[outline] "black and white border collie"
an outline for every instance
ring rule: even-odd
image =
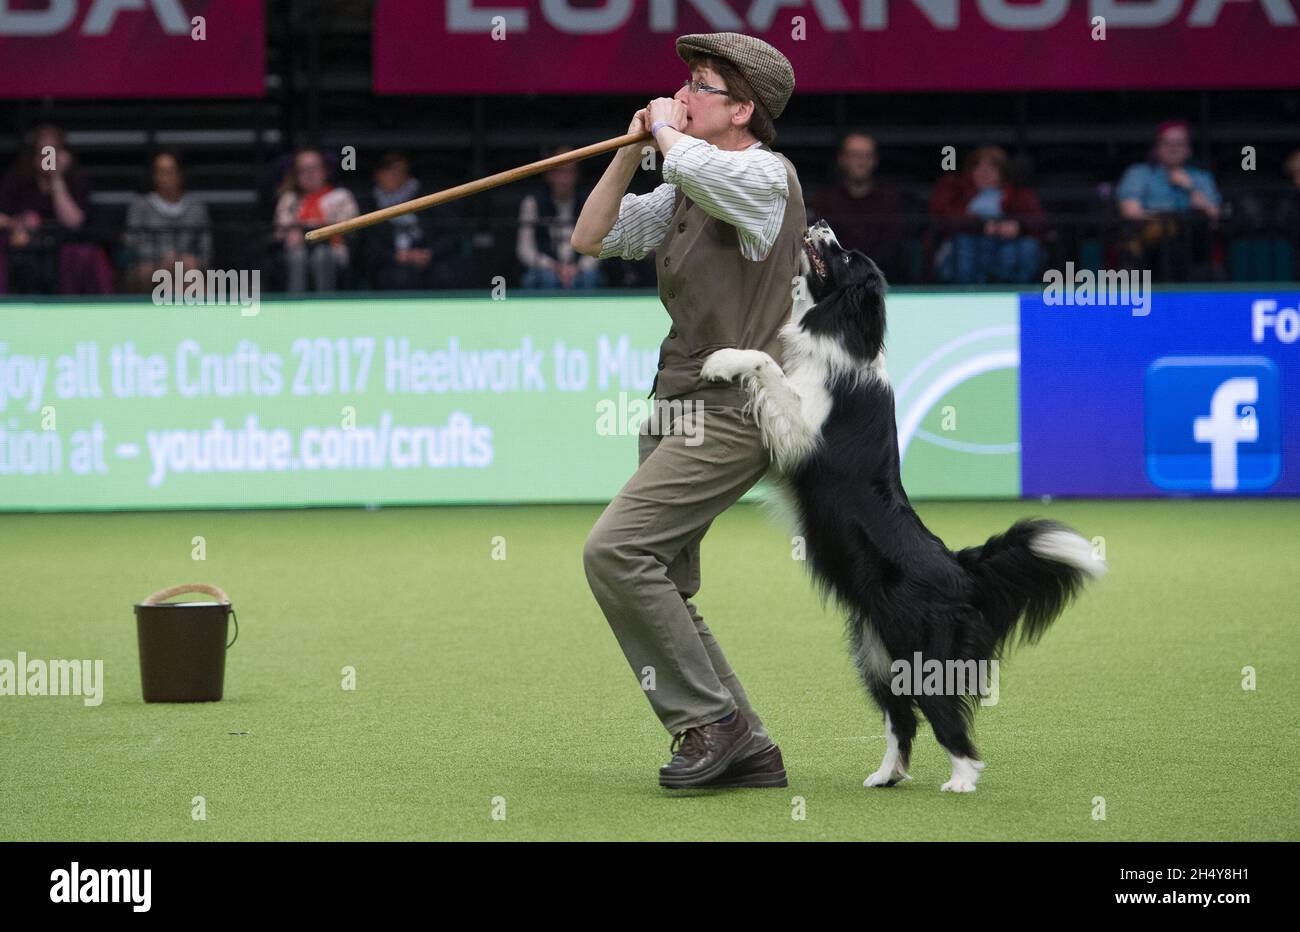
[[[701,373],[705,379],[728,380],[739,377],[803,536],[809,569],[824,598],[833,595],[845,610],[854,659],[868,692],[884,713],[887,749],[879,769],[866,778],[864,786],[893,786],[906,779],[919,708],[952,761],[952,774],[943,791],[974,792],[984,765],[969,735],[979,696],[973,689],[956,694],[900,695],[890,688],[894,661],[951,664],[995,660],[1016,635],[1030,644],[1038,639],[1088,580],[1106,571],[1087,540],[1065,525],[1045,520],[1024,520],[980,546],[952,552],[917,517],[901,484],[894,397],[884,366],[885,280],[872,259],[841,247],[824,220],[807,230],[791,319],[782,330],[785,370],[761,350],[722,349],[708,356]]]

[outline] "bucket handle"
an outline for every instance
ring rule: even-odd
[[[214,585],[197,583],[198,584],[181,584],[165,588],[152,594],[145,599],[142,604],[147,605],[153,605],[184,593],[193,592],[200,592],[212,596],[225,604],[231,604],[227,594],[219,587]]]
[[[145,599],[142,604],[147,605],[154,605],[181,594],[192,592],[199,592],[212,596],[229,607],[230,601],[226,593],[219,586],[207,584],[198,583],[196,584],[181,584],[165,588],[152,594]],[[239,634],[237,615],[232,607],[229,612],[235,626],[235,636],[226,646],[228,650],[237,641]]]

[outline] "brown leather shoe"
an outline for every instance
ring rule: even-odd
[[[789,785],[779,746],[770,743],[765,748],[741,758],[735,759],[723,774],[707,785],[711,787],[739,787],[762,788],[785,787]]]
[[[664,787],[677,788],[701,786],[720,776],[734,759],[749,752],[753,737],[752,731],[745,717],[737,709],[729,716],[716,722],[688,729],[674,738],[672,749],[674,756],[670,763],[660,769],[659,783]]]

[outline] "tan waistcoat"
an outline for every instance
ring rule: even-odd
[[[676,207],[667,234],[655,253],[659,295],[673,322],[663,342],[652,394],[661,399],[687,394],[722,403],[742,404],[745,398],[737,379],[730,383],[704,382],[698,377],[704,360],[712,351],[725,347],[763,350],[780,364],[782,360],[779,331],[790,316],[792,305],[792,279],[799,271],[799,255],[807,223],[801,188],[793,165],[781,153],[775,153],[786,168],[789,193],[780,230],[766,259],[757,263],[742,256],[735,227],[706,213],[678,189]]]

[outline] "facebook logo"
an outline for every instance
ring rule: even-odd
[[[1272,360],[1262,357],[1167,357],[1156,360],[1147,370],[1145,391],[1146,459],[1148,476],[1153,484],[1165,490],[1223,492],[1268,490],[1281,476],[1280,397],[1278,371]]]

